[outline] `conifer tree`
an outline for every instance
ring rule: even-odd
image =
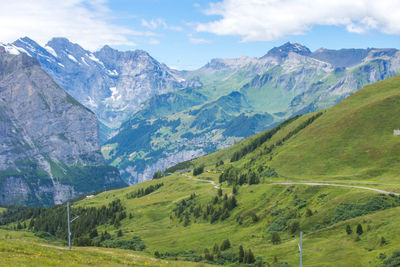
[[[277,232],[273,232],[271,238],[272,243],[275,244],[279,244],[281,240],[279,234]]]
[[[352,230],[350,226],[351,225],[347,225],[346,228],[346,232],[348,235],[352,234],[353,231]]]
[[[220,250],[223,251],[229,249],[231,246],[229,239],[227,239],[223,241],[221,245]]]
[[[361,224],[358,224],[357,226],[356,233],[359,235],[363,234],[363,229]]]
[[[244,250],[242,245],[240,245],[239,248],[239,252],[238,259],[239,263],[242,263],[244,260]]]
[[[221,197],[223,193],[221,188],[222,187],[218,188],[218,192],[217,192],[219,197]]]

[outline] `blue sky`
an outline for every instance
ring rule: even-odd
[[[65,0],[61,1],[39,0],[33,2],[22,0],[13,0],[0,10],[0,42],[11,42],[20,37],[28,36],[43,45],[53,37],[66,37],[87,49],[95,50],[106,44],[121,50],[143,49],[147,51],[156,59],[178,69],[193,69],[201,67],[213,58],[237,57],[242,55],[257,57],[264,55],[269,49],[289,41],[298,42],[314,50],[321,47],[334,49],[345,48],[388,47],[400,48],[400,0],[355,0],[351,2],[343,0],[284,0],[216,0],[212,1],[170,0]]]

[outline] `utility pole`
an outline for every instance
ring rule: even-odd
[[[70,203],[68,200],[67,205],[67,215],[68,231],[68,238],[69,250],[71,250],[71,238],[70,223],[71,223],[70,216]]]
[[[300,232],[300,242],[299,246],[300,258],[300,267],[302,267],[302,232]]]
[[[68,233],[68,240],[69,250],[71,250],[71,228],[70,224],[80,216],[77,216],[73,219],[71,221],[70,216],[70,203],[68,200],[67,205],[67,219],[68,231],[67,235]]]

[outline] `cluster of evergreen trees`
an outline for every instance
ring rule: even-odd
[[[149,186],[143,189],[144,188],[141,188],[137,190],[130,193],[126,194],[126,198],[129,199],[135,198],[139,198],[149,194],[155,191],[164,185],[163,183],[157,183],[159,184],[151,185]]]
[[[92,245],[110,247],[116,247],[139,250],[144,249],[144,245],[140,238],[136,237],[131,240],[123,241],[116,240],[106,231],[99,234],[97,230],[98,226],[107,224],[112,225],[116,228],[120,227],[121,223],[127,216],[125,209],[120,199],[116,199],[106,206],[104,205],[99,208],[92,207],[86,208],[80,207],[71,209],[71,217],[75,217],[79,216],[71,225],[71,237],[75,245],[88,246]],[[67,211],[65,203],[64,205],[55,206],[50,208],[32,207],[7,207],[7,210],[1,214],[0,221],[1,225],[15,224],[17,229],[27,228],[40,236],[52,236],[60,239],[67,240]],[[122,231],[119,231],[117,235],[122,237]],[[132,219],[132,213],[128,216]]]
[[[160,171],[156,171],[153,175],[153,178],[151,179],[159,179],[165,176],[163,172],[159,170]]]
[[[240,173],[239,169],[231,166],[225,170],[223,174],[222,172],[219,177],[219,183],[228,182],[229,185],[240,185],[247,184],[251,185],[254,184],[258,184],[260,183],[260,179],[258,174],[251,170],[246,173]]]
[[[196,176],[204,172],[204,167],[203,165],[195,168],[194,167],[193,174],[195,176]]]
[[[235,196],[237,190],[235,187],[231,196],[226,195],[228,194],[223,195],[221,189],[219,189],[217,195],[212,198],[208,204],[204,205],[198,204],[196,200],[197,198],[196,194],[192,194],[188,199],[184,199],[177,203],[173,209],[173,214],[171,214],[171,219],[173,215],[180,220],[179,221],[184,223],[184,226],[188,226],[192,221],[196,221],[202,219],[213,223],[219,220],[223,220],[227,219],[230,215],[230,211],[234,209],[238,205]]]
[[[219,264],[225,264],[229,262],[231,263],[250,264],[245,266],[253,266],[256,262],[256,258],[253,253],[251,249],[245,250],[241,244],[237,253],[232,252],[227,250],[231,249],[231,244],[228,238],[222,242],[220,246],[217,244],[210,250],[206,248],[204,251],[204,259],[207,261]],[[256,266],[263,266],[262,258],[258,258]]]

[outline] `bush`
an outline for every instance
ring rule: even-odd
[[[400,204],[398,199],[393,200],[390,196],[384,195],[376,195],[370,199],[365,203],[359,204],[361,203],[344,203],[340,204],[336,207],[334,215],[331,223],[333,224],[338,222],[365,215],[381,210],[384,210],[390,208],[394,205],[394,206],[398,206]]]
[[[275,232],[273,232],[271,238],[272,245],[273,244],[275,245],[280,243],[281,241],[279,233]]]
[[[141,251],[145,249],[145,246],[143,242],[140,237],[136,236],[135,236],[130,240],[115,240],[109,239],[104,241],[101,245],[105,247],[112,248],[117,248],[128,249],[136,251]]]
[[[223,241],[221,245],[220,250],[223,251],[229,249],[231,246],[229,239],[227,239]]]
[[[288,230],[290,234],[294,234],[300,229],[300,225],[298,221],[293,221],[289,224],[288,229]]]
[[[194,176],[196,176],[204,172],[204,166],[199,166],[201,167],[194,168],[193,173]]]
[[[356,233],[359,235],[363,234],[363,229],[361,224],[358,224],[356,229]]]
[[[153,175],[153,179],[159,179],[163,177],[164,175],[162,171],[156,171]]]
[[[306,213],[305,215],[307,216],[305,217],[309,217],[313,215],[313,211],[312,213],[311,209],[307,208]]]
[[[346,232],[348,235],[352,234],[353,231],[352,230],[350,226],[351,225],[347,225],[346,228]]]
[[[390,257],[383,262],[382,267],[391,267],[400,266],[400,251],[396,250],[398,251],[394,251],[391,257]]]

